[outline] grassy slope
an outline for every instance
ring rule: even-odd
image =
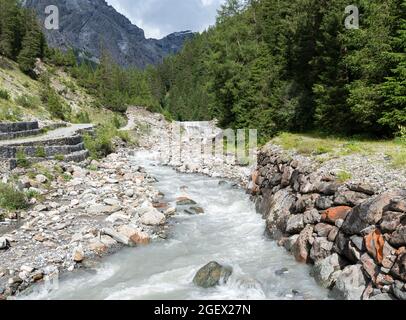
[[[0,121],[15,121],[35,119],[42,120],[57,120],[52,118],[46,107],[41,102],[39,97],[40,85],[38,81],[32,79],[20,71],[16,63],[0,56],[0,89],[5,90],[9,93],[11,99],[5,100],[0,98]],[[51,77],[51,85],[56,91],[66,104],[70,106],[72,110],[72,114],[76,114],[84,111],[88,113],[93,123],[101,123],[111,120],[113,113],[107,110],[94,107],[94,98],[86,93],[83,88],[77,85],[76,81],[60,68],[55,68],[48,65],[44,65]],[[18,98],[22,96],[30,97],[31,104],[30,107],[22,107]]]
[[[406,143],[399,139],[393,140],[384,140],[380,141],[376,140],[350,139],[331,137],[326,137],[315,134],[299,134],[283,133],[273,139],[272,142],[283,147],[284,149],[295,150],[299,153],[304,155],[316,157],[321,161],[326,161],[336,157],[357,154],[366,156],[377,155],[383,155],[390,157],[392,166],[400,168],[406,168]]]

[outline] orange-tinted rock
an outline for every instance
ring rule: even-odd
[[[345,220],[347,216],[352,209],[351,207],[345,206],[341,206],[337,207],[331,208],[325,211],[322,215],[322,221],[335,224],[336,220]]]
[[[252,180],[254,184],[257,184],[259,176],[259,171],[254,171],[252,174]]]
[[[151,239],[150,238],[148,234],[140,231],[137,231],[135,234],[130,237],[131,241],[136,244],[139,245],[147,245],[149,244]]]
[[[382,234],[379,230],[374,230],[376,231],[372,232],[366,236],[364,238],[366,248],[369,254],[374,257],[376,261],[380,264],[382,263],[384,256],[384,250],[385,242],[384,238]]]
[[[167,203],[159,202],[155,202],[154,204],[153,202],[153,207],[157,209],[164,210],[166,210],[168,208],[168,204]]]

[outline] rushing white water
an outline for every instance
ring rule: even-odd
[[[178,195],[183,193],[180,188],[187,185],[187,194],[206,210],[204,215],[179,215],[174,218],[169,239],[151,244],[150,246],[126,249],[104,260],[95,273],[85,272],[77,273],[60,282],[59,289],[49,292],[38,289],[27,298],[34,299],[199,299],[327,299],[328,291],[319,287],[309,275],[309,267],[297,263],[291,255],[267,238],[264,232],[264,222],[243,190],[236,189],[229,184],[220,186],[218,180],[201,176],[180,174],[170,168],[157,166],[146,153],[138,153],[134,160],[143,166],[160,181],[155,186],[166,195],[166,200],[173,203]],[[197,270],[210,261],[215,261],[232,267],[234,271],[230,281],[225,285],[210,289],[200,289],[191,282]],[[286,268],[290,271],[280,276],[277,271]]]

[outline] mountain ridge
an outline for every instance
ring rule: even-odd
[[[48,30],[44,28],[48,43],[52,47],[63,49],[74,48],[83,56],[97,62],[101,56],[102,48],[109,52],[115,62],[124,67],[134,66],[144,68],[150,64],[157,65],[168,55],[176,53],[181,49],[185,41],[193,37],[194,33],[190,31],[175,32],[161,39],[147,39],[143,30],[131,22],[127,17],[120,13],[104,0],[24,0],[23,5],[36,11],[42,21],[46,19],[45,8],[50,5],[56,5],[59,10],[59,30]]]

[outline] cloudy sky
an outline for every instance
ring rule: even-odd
[[[198,31],[202,31],[210,25],[214,24],[217,10],[224,0],[107,0],[107,2],[131,20],[135,24],[144,30],[147,38],[155,38],[159,39],[173,32],[187,30]]]

